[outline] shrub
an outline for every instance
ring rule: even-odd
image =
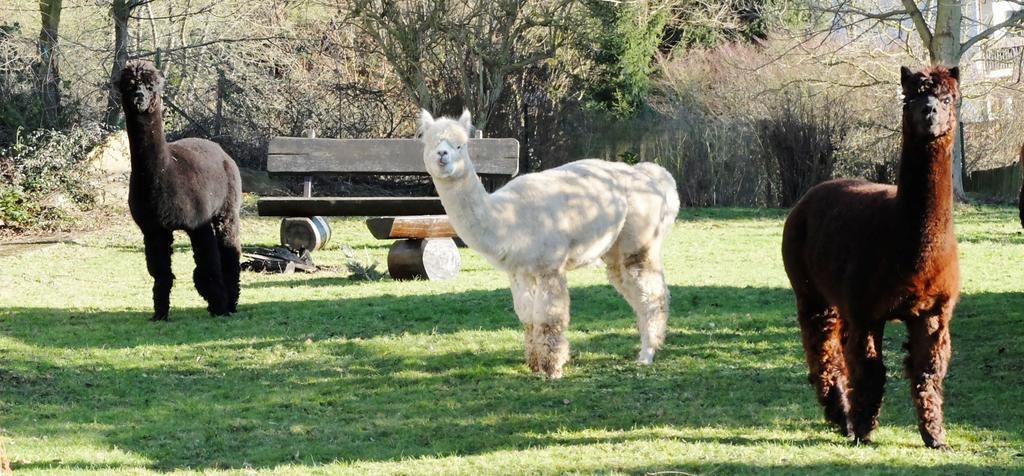
[[[894,92],[899,75],[890,62],[825,60],[801,49],[790,40],[771,40],[757,47],[733,44],[705,50],[694,50],[663,62],[652,103],[662,114],[675,116],[683,113],[696,116],[709,130],[723,125],[722,133],[710,135],[702,150],[692,148],[685,152],[698,155],[717,150],[736,158],[707,162],[720,164],[717,169],[708,169],[708,174],[730,170],[720,165],[727,163],[736,169],[752,175],[731,181],[737,190],[725,194],[716,189],[715,204],[790,206],[812,185],[838,176],[857,177],[886,182],[895,180],[895,165],[899,150],[899,97]],[[854,58],[863,53],[851,47],[838,53]],[[715,190],[710,182],[694,181],[693,186]],[[711,144],[712,140],[725,142],[722,147]],[[682,190],[682,195],[704,193]],[[749,200],[751,189],[759,196]]]
[[[758,121],[758,131],[766,173],[775,189],[768,193],[774,195],[778,204],[785,207],[792,206],[812,186],[832,178],[836,167],[837,153],[850,129],[850,110],[840,97],[826,94],[814,96],[803,90],[787,91],[768,100],[768,116]]]
[[[681,169],[677,174],[681,199],[686,206],[758,206],[771,205],[765,192],[770,185],[757,161],[759,150],[754,132],[748,125],[735,120],[705,118],[687,122],[678,142],[679,150],[676,154],[662,154],[662,161],[681,164]]]
[[[587,92],[591,106],[605,109],[619,116],[632,116],[644,102],[652,70],[652,59],[657,52],[668,17],[667,11],[652,8],[644,3],[631,4],[596,1],[587,3],[590,14],[597,24],[591,27],[596,37],[592,49],[587,50],[596,67]]]
[[[87,179],[89,172],[86,156],[101,140],[104,131],[98,124],[86,124],[63,131],[42,129],[23,134],[18,130],[12,144],[0,148],[0,216],[0,227],[14,229],[33,228],[37,227],[50,228],[60,227],[75,208],[88,208],[95,202],[96,192]]]

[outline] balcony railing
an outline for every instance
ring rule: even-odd
[[[987,76],[991,78],[1011,76],[1015,71],[1019,71],[1024,53],[1024,43],[1012,46],[996,47],[987,49],[984,54],[983,65]]]

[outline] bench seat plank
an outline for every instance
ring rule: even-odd
[[[444,215],[445,211],[438,197],[266,197],[258,200],[257,209],[260,216],[302,217],[321,216],[403,216],[426,215]]]
[[[374,217],[366,220],[367,226],[373,236],[378,239],[402,239],[406,238],[417,239],[447,237],[453,237],[458,236],[446,215],[429,215],[429,216],[387,217]]]
[[[274,137],[269,144],[267,170],[272,174],[314,175],[319,174],[381,174],[426,175],[422,159],[423,145],[418,139],[333,139],[282,137]],[[468,148],[477,173],[483,175],[497,175],[514,176],[518,172],[519,158],[519,144],[516,139],[500,138],[496,139],[470,139]]]

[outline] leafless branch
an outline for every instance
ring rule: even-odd
[[[923,14],[916,4],[913,0],[902,0],[903,4],[909,13],[917,31],[922,41],[926,46],[932,43],[932,33],[928,26]]]
[[[961,44],[961,54],[965,53],[969,48],[979,41],[987,38],[999,30],[1015,25],[1024,23],[1024,9],[1017,11],[1005,20],[988,28]]]

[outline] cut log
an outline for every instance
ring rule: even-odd
[[[280,232],[281,244],[296,250],[314,251],[323,248],[330,239],[331,235],[331,230],[326,220],[320,216],[311,217],[295,217],[285,218],[281,221]]]
[[[366,225],[376,239],[390,239],[413,238],[419,239],[428,238],[455,237],[456,233],[446,215],[429,215],[425,216],[395,217],[377,217],[366,219]]]
[[[445,280],[456,276],[461,266],[461,261],[458,249],[451,238],[428,238],[426,239],[412,239],[396,241],[390,249],[388,256],[388,270],[393,279],[400,280],[418,279]]]

